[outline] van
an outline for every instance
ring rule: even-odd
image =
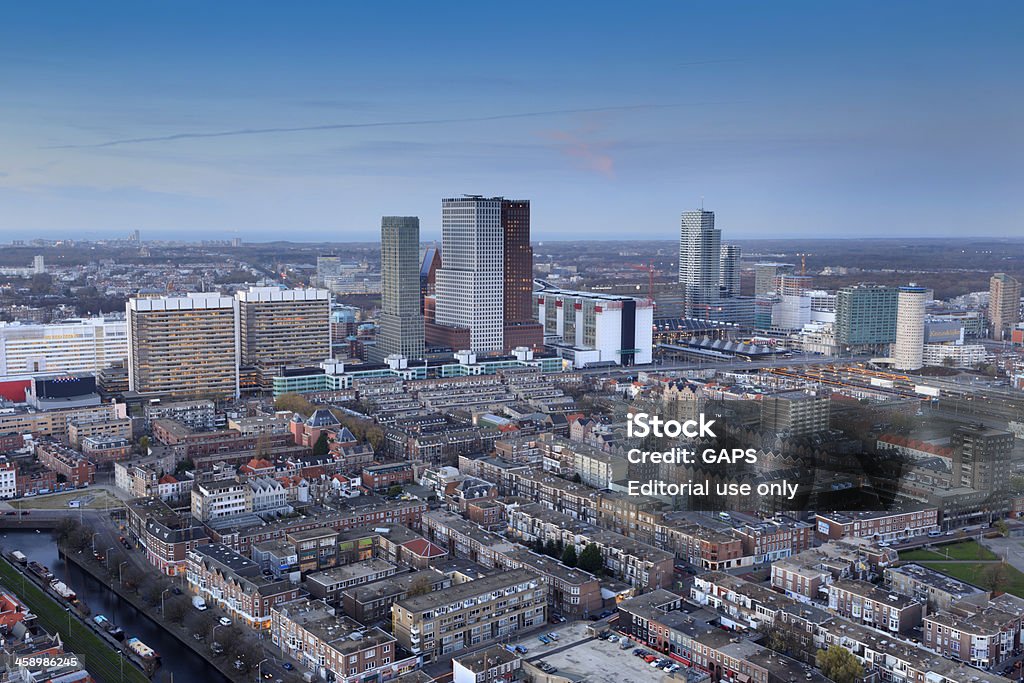
[[[942,536],[942,532],[939,530],[932,530],[928,532],[927,536],[933,538]]]

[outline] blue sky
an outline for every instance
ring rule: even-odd
[[[117,236],[139,227],[144,237],[332,240],[377,239],[380,215],[420,215],[424,238],[439,234],[440,198],[468,192],[532,199],[534,239],[675,238],[680,211],[704,204],[715,211],[726,238],[793,237],[1024,235],[1021,207],[1024,83],[1024,5],[1015,2],[785,3],[439,3],[107,2],[8,3],[0,25],[0,238]]]

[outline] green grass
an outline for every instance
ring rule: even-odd
[[[64,606],[58,603],[29,579],[18,572],[5,557],[0,557],[0,579],[8,589],[14,592],[38,618],[38,623],[51,634],[59,632],[67,651],[76,653],[89,671],[112,683],[149,683],[149,679],[129,661],[124,661],[122,678],[120,656],[111,646],[73,616],[69,624],[68,616]]]
[[[980,561],[1000,559],[993,552],[973,540],[969,540],[940,546],[935,546],[931,549],[922,548],[899,552],[900,560],[917,561],[943,561],[947,560]]]
[[[112,496],[102,489],[90,490],[86,488],[64,493],[30,497],[9,501],[10,505],[15,508],[32,510],[33,509],[73,509],[68,507],[68,502],[75,499],[83,499],[91,497],[92,499],[83,509],[100,509],[121,507],[123,503],[117,498]]]
[[[924,562],[923,565],[952,577],[975,585],[987,590],[987,572],[991,571],[991,567],[996,566],[1000,563],[992,562],[981,564],[950,562]],[[1024,598],[1024,574],[1009,564],[1003,564],[1007,580],[1002,590],[1017,596]]]

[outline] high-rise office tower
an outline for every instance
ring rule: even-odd
[[[533,297],[533,251],[530,245],[530,202],[526,200],[502,200],[501,213],[504,258],[503,311],[503,346],[505,351],[522,346],[538,349],[543,345],[543,327],[536,319]]]
[[[459,349],[467,348],[477,352],[500,352],[522,345],[538,348],[542,343],[542,326],[534,320],[532,301],[532,250],[529,245],[529,201],[471,196],[442,200],[442,228],[441,267],[436,270],[433,321],[428,318],[425,328],[427,343]]]
[[[719,284],[726,296],[731,297],[739,296],[740,292],[740,269],[741,247],[738,245],[727,244],[721,246],[720,257],[720,277]]]
[[[835,335],[838,344],[849,346],[877,346],[894,343],[896,337],[896,327],[898,290],[892,287],[870,284],[859,284],[840,289],[837,294],[836,306]]]
[[[898,370],[917,370],[923,366],[924,325],[925,307],[930,295],[930,290],[912,285],[899,288],[897,299],[897,316],[895,340],[892,346],[893,367]]]
[[[689,303],[706,304],[717,300],[720,277],[721,251],[721,231],[715,228],[714,212],[702,210],[688,211],[682,213],[679,252],[679,283],[684,287]]]
[[[1006,475],[1010,470],[1011,453],[1013,449],[1014,437],[1012,432],[987,427],[980,424],[959,425],[954,431],[951,438],[951,445],[953,450],[952,487],[964,486],[988,493],[1006,490],[1010,483],[1010,477]]]
[[[795,264],[768,262],[764,262],[755,264],[755,296],[777,293],[777,278],[782,275],[793,274],[795,271]]]
[[[284,290],[273,287],[254,287],[236,293],[239,313],[239,336],[240,362],[243,367],[276,368],[281,366],[318,363],[330,358],[330,292],[322,289],[300,289]]]
[[[235,299],[216,293],[193,293],[182,297],[130,298],[127,304],[129,383],[130,390],[141,393],[165,393],[174,398],[202,397],[225,398],[237,396],[239,388],[238,361],[238,322]]]
[[[990,278],[990,294],[988,312],[992,339],[997,340],[1009,339],[1011,331],[1020,320],[1021,282],[1005,273],[997,273]]]
[[[419,242],[419,219],[415,217],[384,216],[381,225],[381,257],[382,301],[380,319],[380,331],[373,354],[382,359],[393,354],[400,354],[409,359],[417,359],[423,357],[424,343],[424,322],[421,310]]]
[[[811,320],[811,299],[810,292],[813,281],[812,277],[799,275],[785,274],[778,277],[777,287],[779,294],[779,302],[773,307],[772,318],[772,327],[782,330],[799,330]]]
[[[459,349],[466,348],[480,352],[497,352],[503,349],[503,333],[504,257],[502,243],[501,198],[484,198],[480,196],[442,199],[442,266],[436,271],[434,324],[427,329],[430,343]]]

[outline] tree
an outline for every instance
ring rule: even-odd
[[[816,654],[816,664],[824,675],[836,683],[859,683],[864,675],[863,667],[854,655],[846,648],[836,645],[832,645],[826,650],[819,649]]]
[[[544,553],[551,557],[558,557],[559,553],[558,551],[558,547],[555,541],[549,539],[544,546]]]
[[[297,413],[307,417],[314,412],[315,406],[305,398],[298,394],[289,392],[280,395],[274,402],[275,410],[282,411],[287,411]]]
[[[410,586],[408,592],[408,596],[412,597],[426,594],[431,592],[431,582],[429,576],[421,576],[414,581]]]
[[[175,467],[175,474],[182,474],[186,472],[195,468],[194,462],[190,459],[186,459],[178,462]]]
[[[313,447],[312,452],[313,456],[322,456],[327,454],[329,450],[329,438],[326,431],[321,431],[319,436]]]
[[[185,618],[189,611],[190,604],[190,600],[183,596],[175,595],[165,602],[165,618],[177,624],[183,624]]]
[[[401,485],[396,484],[390,487],[387,492],[387,495],[394,498],[399,496],[403,493],[404,489]]]
[[[148,455],[151,442],[150,437],[144,434],[139,440],[138,444],[140,452],[144,455]]]
[[[574,545],[569,544],[564,548],[561,559],[562,563],[568,567],[576,567],[578,562],[577,554]]]
[[[600,550],[596,544],[590,543],[583,550],[579,555],[577,565],[581,569],[587,572],[594,574],[600,573],[604,565]]]
[[[1008,525],[1006,521],[1001,519],[995,522],[993,526],[1003,537],[1007,537],[1009,534],[1009,529]]]
[[[987,567],[984,573],[982,582],[985,587],[995,593],[1004,591],[1009,582],[1009,573],[1005,564],[1001,561],[992,564]]]

